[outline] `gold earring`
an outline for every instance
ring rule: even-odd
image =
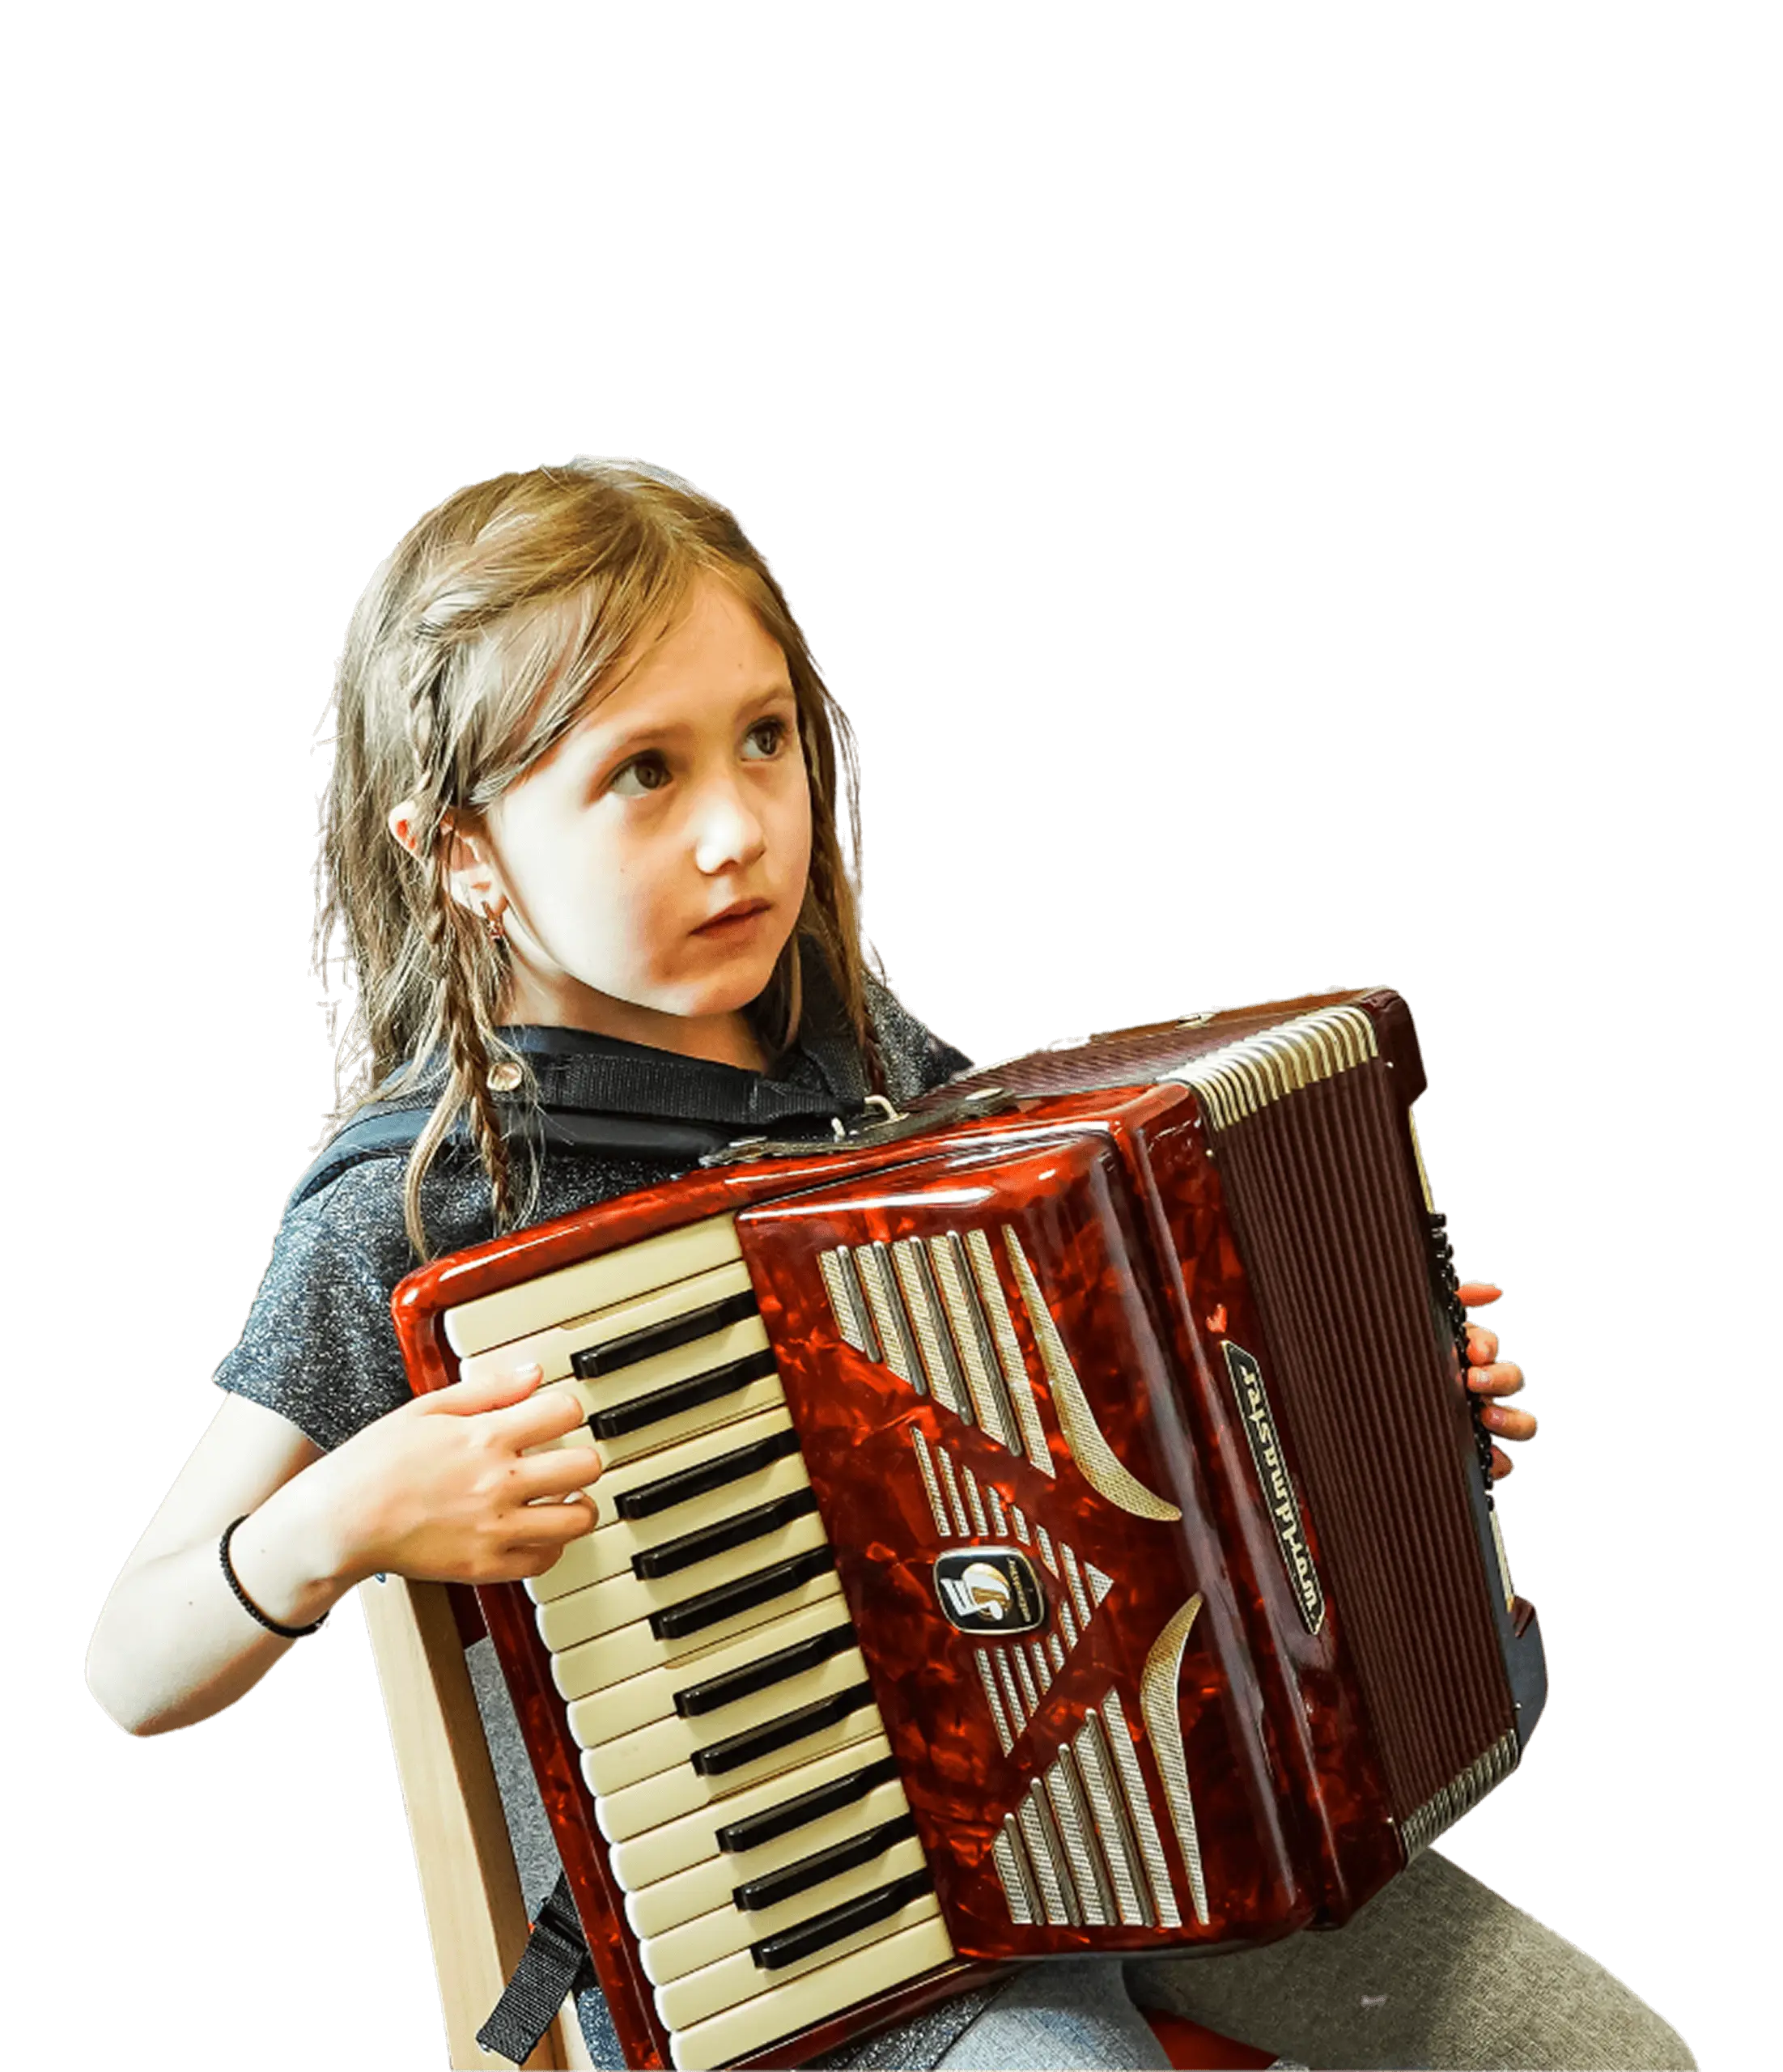
[[[499,910],[486,902],[480,911],[488,938],[492,944],[499,945],[507,940],[502,917],[507,903],[504,899]]]

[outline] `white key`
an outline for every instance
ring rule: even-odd
[[[802,1459],[795,1454],[709,1494],[645,1521],[621,1522],[571,1542],[546,1575],[529,1580],[528,1588],[536,1602],[546,1602],[611,1576],[631,1573],[632,1555],[728,1520],[757,1505],[810,1486]]]
[[[778,1871],[900,1816],[910,1810],[901,1784],[894,1778],[875,1787],[855,1802],[746,1852],[716,1854],[627,1896],[625,1911],[635,1934],[641,1938],[660,1935],[715,1908],[734,1907],[733,1895],[739,1886]]]
[[[739,1260],[592,1315],[568,1319],[461,1360],[459,1378],[467,1380],[512,1371],[513,1366],[529,1361],[538,1363],[546,1382],[572,1375],[574,1356],[633,1331],[672,1322],[690,1311],[733,1296],[754,1292],[747,1267]]]
[[[805,1738],[789,1750],[783,1750],[720,1778],[706,1779],[686,1764],[596,1800],[596,1816],[603,1836],[611,1843],[622,1842],[697,1810],[728,1799],[746,1785],[778,1775],[805,1759],[874,1738],[883,1730],[877,1709],[869,1703],[836,1723]]]
[[[783,1408],[766,1412],[727,1429],[709,1431],[670,1450],[606,1470],[587,1491],[596,1512],[596,1533],[619,1522],[617,1505],[619,1497],[667,1477],[702,1465],[721,1455],[754,1444],[790,1428],[790,1415]],[[585,1429],[549,1443],[554,1445],[589,1444]],[[682,1514],[678,1505],[637,1526],[665,1522]],[[534,1593],[546,1578],[529,1579],[526,1587]]]
[[[588,1419],[681,1381],[691,1380],[770,1348],[760,1318],[751,1318],[721,1327],[719,1331],[592,1381],[568,1376],[545,1383],[535,1394],[540,1397],[567,1397],[582,1420],[578,1428],[528,1450],[532,1453],[568,1445],[594,1446],[605,1463],[613,1457],[615,1449],[658,1450],[665,1443],[661,1436],[681,1418],[704,1415],[735,1420],[742,1396],[766,1381],[779,1382],[771,1374],[742,1382],[707,1403],[652,1420],[634,1432],[605,1439],[595,1437],[587,1427]]]
[[[697,1634],[669,1640],[657,1639],[647,1621],[640,1621],[575,1646],[552,1658],[552,1673],[560,1694],[573,1700],[672,1662],[677,1662],[782,1616],[840,1595],[840,1584],[833,1569]]]
[[[672,2030],[684,2030],[770,1989],[779,1982],[790,1983],[803,1972],[824,1968],[851,1951],[890,1938],[899,1931],[939,1917],[939,1907],[932,1892],[919,1896],[885,1921],[876,1923],[800,1961],[770,1973],[757,1965],[747,1949],[656,1989],[654,1997],[660,2019]]]
[[[828,1545],[821,1518],[813,1514],[797,1518],[769,1535],[664,1579],[650,1582],[629,1574],[612,1577],[537,1607],[536,1615],[539,1633],[547,1648],[554,1654],[686,1602],[725,1583],[742,1579],[797,1555]]]
[[[925,1867],[926,1858],[919,1841],[906,1837],[868,1862],[831,1879],[778,1904],[751,1913],[728,1904],[639,1945],[640,1962],[652,1985],[663,1985],[747,1949],[769,1936],[810,1919],[851,1900],[864,1896],[897,1878]]]
[[[565,1384],[575,1391],[589,1416],[618,1408],[680,1382],[690,1380],[768,1349],[766,1330],[757,1315],[726,1323],[700,1337],[643,1358],[606,1374],[588,1378],[569,1377]]]
[[[660,1453],[697,1435],[728,1427],[765,1411],[784,1409],[786,1399],[778,1375],[768,1374],[747,1383],[742,1389],[615,1438],[592,1441],[606,1470]],[[589,1443],[584,1430],[584,1443]]]
[[[671,1715],[584,1751],[581,1767],[591,1789],[601,1796],[609,1795],[690,1760],[695,1751],[768,1725],[804,1706],[834,1696],[868,1682],[866,1667],[858,1648],[851,1647],[824,1662],[712,1714],[687,1719]],[[792,1751],[783,1761],[796,1760],[802,1743],[787,1744]],[[877,1722],[877,1709],[869,1702],[865,1709]],[[715,1782],[742,1773],[724,1773]]]
[[[677,1693],[756,1663],[766,1656],[847,1625],[846,1611],[826,1603],[762,1623],[737,1640],[635,1677],[588,1700],[579,1699],[570,1704],[567,1716],[571,1734],[580,1748],[594,1747],[655,1722],[675,1717]],[[697,1717],[722,1722],[731,1710],[728,1706]]]
[[[671,2037],[671,2056],[677,2072],[715,2072],[835,2014],[952,1963],[955,1951],[939,1915],[847,1956],[816,1968]]]
[[[718,1807],[705,1809],[622,1842],[612,1849],[609,1861],[622,1889],[635,1893],[711,1859],[745,1866],[759,1860],[756,1850],[740,1854],[720,1852],[716,1837],[719,1828],[774,1808],[843,1776],[878,1762],[890,1755],[889,1743],[881,1732],[864,1743],[810,1759],[770,1781],[737,1793]],[[794,1834],[814,1830],[814,1822]]]
[[[461,1360],[560,1324],[580,1319],[741,1258],[733,1216],[726,1215],[664,1232],[637,1243],[457,1306],[446,1313],[444,1322],[448,1342]]]

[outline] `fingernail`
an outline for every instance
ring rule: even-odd
[[[529,1361],[517,1365],[513,1370],[513,1378],[518,1381],[533,1380],[541,1378],[542,1369],[540,1365],[535,1361]]]

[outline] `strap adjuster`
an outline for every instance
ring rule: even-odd
[[[519,1961],[497,2004],[475,2037],[479,2047],[520,2066],[534,2051],[567,1998],[582,1987],[596,1983],[567,1878],[561,1874],[540,1910]]]

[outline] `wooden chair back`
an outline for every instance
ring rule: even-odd
[[[388,1717],[423,1896],[453,2072],[502,2072],[509,2061],[482,2050],[474,2036],[498,1999],[526,1941],[529,1922],[494,1771],[474,1696],[463,1643],[446,1588],[393,1577],[364,1584],[359,1591]],[[567,2000],[527,2064],[528,2072],[581,2072],[592,2063],[571,2002]]]

